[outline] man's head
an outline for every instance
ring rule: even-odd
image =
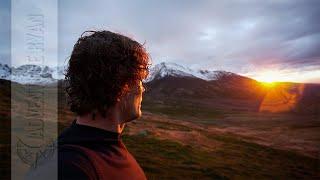
[[[142,93],[144,89],[141,81],[147,77],[148,73],[149,57],[144,47],[137,42],[125,36],[108,31],[90,31],[91,34],[80,37],[74,46],[69,62],[69,66],[66,73],[66,79],[67,85],[66,90],[71,111],[75,112],[79,116],[95,112],[100,113],[104,118],[108,109],[120,104],[127,119],[130,120],[140,117],[141,115],[140,105],[142,100]]]

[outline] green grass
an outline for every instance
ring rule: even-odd
[[[314,179],[319,178],[319,160],[294,153],[275,149],[239,140],[231,136],[226,136],[222,135],[209,137],[221,142],[223,145],[216,150],[210,152],[194,148],[190,146],[180,144],[180,143],[167,140],[160,140],[150,136],[123,136],[124,142],[130,151],[135,157],[144,170],[149,179],[253,179]]]
[[[166,122],[157,121],[156,124],[157,124],[156,127],[161,129],[170,130],[185,131],[191,131],[192,129],[188,127],[183,125],[177,124]]]
[[[171,117],[181,118],[186,117],[207,118],[211,118],[211,119],[220,117],[224,114],[217,110],[201,107],[189,105],[171,104],[165,104],[151,103],[145,102],[142,106],[142,110],[145,110],[149,112],[159,114],[163,114],[167,115]]]
[[[208,179],[212,178],[223,179],[223,176],[218,175],[213,169],[211,170],[201,165],[206,162],[202,160],[203,156],[209,157],[207,153],[198,151],[194,149],[189,146],[184,146],[176,142],[165,140],[160,140],[153,138],[141,136],[124,136],[123,138],[125,143],[129,150],[135,157],[147,175],[148,179],[175,179],[184,177],[186,179]]]

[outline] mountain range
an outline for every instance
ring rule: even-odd
[[[149,75],[145,81],[146,90],[144,98],[144,102],[148,104],[151,103],[150,107],[158,107],[164,104],[171,107],[184,106],[192,106],[196,105],[200,108],[221,109],[230,111],[268,111],[273,112],[280,111],[291,111],[312,114],[320,114],[320,84],[310,84],[283,82],[276,83],[271,87],[265,86],[261,83],[253,79],[233,73],[224,71],[200,70],[193,69],[173,63],[162,63],[150,67]],[[65,67],[62,66],[53,68],[48,66],[28,65],[24,65],[17,67],[10,67],[7,65],[0,64],[0,82],[6,86],[10,86],[10,81],[23,85],[28,84],[49,86],[53,83],[58,83],[58,88],[62,98],[61,101],[65,101],[64,92],[65,83],[64,78]]]
[[[64,73],[67,66],[47,67],[49,66],[31,65],[33,64],[22,65],[18,67],[11,67],[5,64],[0,64],[0,78],[13,81],[22,84],[33,84],[42,85],[54,83],[58,80],[64,79]],[[197,78],[208,81],[215,80],[227,75],[230,76],[236,76],[236,74],[228,72],[222,71],[217,71],[198,69],[193,69],[174,63],[163,62],[150,67],[149,75],[145,81],[149,82],[169,76],[178,77],[190,77]]]
[[[11,67],[6,64],[0,64],[0,79],[12,80],[10,81],[15,82],[22,84],[31,84],[44,85],[53,83],[58,82],[56,81],[64,78],[64,77],[63,73],[65,68],[63,66],[57,67],[51,68],[53,67],[34,65],[30,64],[24,65],[22,65],[18,67]]]

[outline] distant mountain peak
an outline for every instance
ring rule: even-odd
[[[168,76],[193,76],[191,72],[192,72],[192,70],[184,67],[175,63],[172,63],[162,62],[150,68],[149,75],[145,82],[147,82],[158,79]]]
[[[16,67],[9,67],[8,65],[0,63],[0,78],[3,79],[10,80],[14,82],[17,82],[21,84],[38,84],[42,85],[49,84],[57,82],[57,80],[61,79],[65,79],[63,73],[65,68],[63,67],[53,67],[30,64],[27,64]]]
[[[9,75],[10,77],[11,72],[11,68],[6,64],[1,64],[0,62],[0,78],[2,79],[6,79]]]
[[[216,71],[200,69],[193,69],[175,63],[167,62],[162,62],[150,68],[149,76],[146,80],[146,82],[152,81],[153,80],[162,78],[167,76],[182,77],[193,77],[202,79],[208,81],[212,80],[216,80],[223,74],[229,74],[227,73],[229,72],[221,71]]]

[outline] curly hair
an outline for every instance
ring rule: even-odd
[[[93,112],[93,120],[97,110],[104,118],[106,116],[105,111],[109,108],[115,105],[117,101],[129,91],[138,81],[146,78],[148,74],[149,60],[149,56],[144,47],[136,41],[123,35],[108,31],[85,31],[74,45],[72,53],[70,57],[69,64],[65,74],[67,98],[70,110],[78,115],[82,115]],[[86,33],[90,33],[89,35],[83,36]]]

